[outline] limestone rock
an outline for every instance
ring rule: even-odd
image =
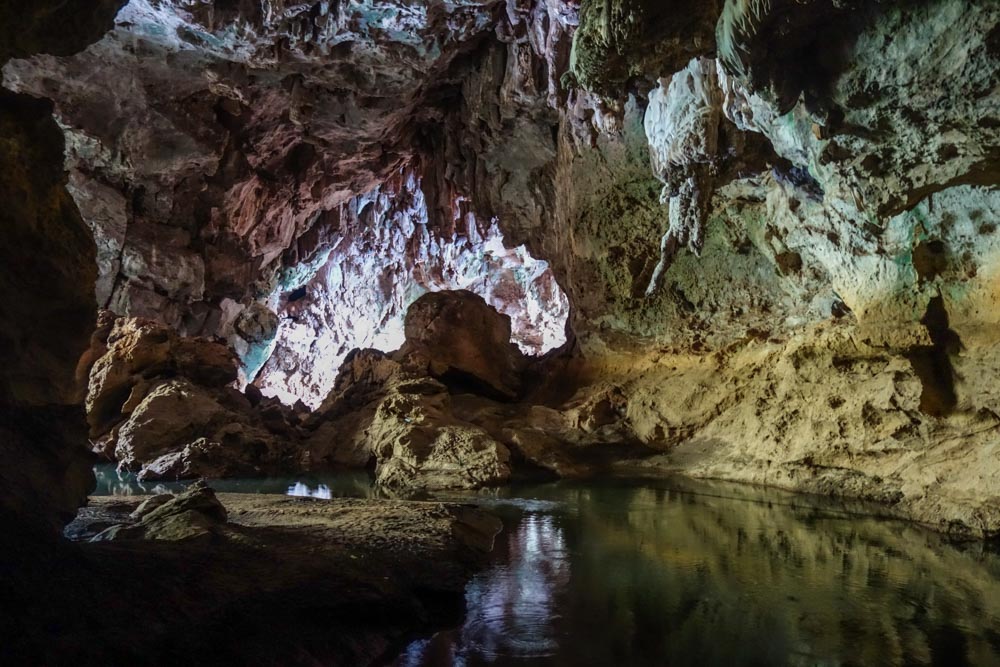
[[[274,349],[255,381],[267,395],[278,396],[289,405],[299,398],[315,409],[331,391],[339,366],[352,348],[375,348],[386,351],[395,350],[404,342],[404,318],[409,305],[427,291],[467,289],[481,295],[490,305],[511,318],[512,339],[525,354],[540,355],[564,343],[568,304],[547,263],[536,261],[525,246],[509,247],[497,225],[469,212],[453,230],[438,230],[430,223],[433,210],[421,189],[424,182],[415,169],[342,206],[336,215],[341,241],[314,249],[303,241],[293,251],[303,264],[285,273],[275,293],[280,323]],[[461,208],[460,199],[451,203]]]
[[[152,496],[143,501],[135,510],[130,513],[130,517],[137,520],[141,520],[145,515],[169,501],[173,499],[175,495],[168,493],[163,493]]]
[[[173,379],[155,384],[119,430],[115,453],[120,466],[137,472],[140,479],[170,479],[259,475],[286,467],[291,443],[285,434],[275,434],[269,431],[242,401],[239,394],[231,390],[213,391],[184,379]]]
[[[226,508],[217,500],[213,490],[200,480],[188,487],[185,491],[167,498],[156,496],[144,502],[133,516],[139,520],[134,524],[118,524],[103,531],[92,538],[93,542],[132,540],[184,541],[202,539],[210,539],[227,520]]]
[[[148,383],[143,380],[178,374],[206,387],[219,387],[236,380],[236,363],[232,354],[225,345],[202,339],[181,338],[174,330],[152,321],[139,318],[119,318],[107,339],[108,351],[95,362],[91,371],[86,405],[93,438],[106,433],[125,413],[130,412],[142,397],[142,391],[132,397],[134,389],[148,390]]]
[[[660,259],[652,274],[646,295],[652,294],[680,247],[686,246],[697,256],[704,246],[705,224],[714,187],[715,165],[718,158],[721,115],[721,95],[716,75],[715,63],[710,59],[696,58],[668,81],[661,79],[660,86],[649,94],[649,103],[643,123],[650,147],[652,170],[664,184],[660,201],[668,205],[669,225],[660,242]]]
[[[714,27],[720,3],[716,1],[663,3],[656,0],[583,0],[580,9],[580,26],[573,38],[572,71],[582,85],[603,95],[618,96],[631,76],[641,72],[656,78],[677,70],[692,57],[709,53],[714,45]]]
[[[405,384],[381,402],[368,430],[368,437],[377,460],[376,483],[387,488],[404,489],[422,489],[475,488],[500,484],[508,480],[511,475],[509,450],[482,429],[454,417],[450,412],[449,397],[443,386],[437,394],[409,393]]]
[[[310,465],[330,464],[357,467],[375,463],[376,485],[399,490],[461,488],[474,488],[501,483],[510,477],[509,450],[486,431],[456,415],[446,385],[422,373],[426,369],[409,367],[376,350],[357,350],[349,354],[338,376],[335,390],[319,410],[308,418],[304,426],[312,432],[305,441]]]
[[[453,292],[440,292],[424,295],[410,306],[405,321],[406,344],[400,351],[398,357],[404,358],[415,353],[426,358],[430,374],[448,383],[477,385],[504,398],[516,398],[521,388],[521,375],[526,363],[522,354],[510,340],[510,318],[499,313],[474,293],[462,290]]]

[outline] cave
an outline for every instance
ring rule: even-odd
[[[251,665],[419,667],[609,665],[1000,665],[1000,234],[1000,3],[981,0],[5,0],[0,9],[0,513],[7,535],[0,553],[0,660],[5,665]]]

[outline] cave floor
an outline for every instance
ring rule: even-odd
[[[671,476],[667,478],[569,480],[435,494],[433,502],[341,498],[323,499],[248,493],[218,493],[229,514],[227,547],[166,545],[187,560],[186,574],[171,583],[176,593],[194,585],[212,589],[227,575],[262,588],[220,627],[218,619],[194,633],[204,643],[224,626],[246,633],[248,619],[268,605],[287,607],[277,618],[308,618],[311,629],[338,638],[337,655],[344,655],[343,637],[351,636],[370,650],[363,659],[399,667],[588,665],[843,664],[928,664],[1000,664],[1000,552],[987,542],[960,543],[909,522],[876,517],[878,506],[752,486]],[[453,548],[457,525],[472,528],[486,513],[504,522],[488,564],[459,569]],[[315,650],[315,638],[280,623],[248,633],[251,647],[265,656],[280,647]],[[399,602],[427,613],[428,590],[464,591],[464,602],[428,623],[401,629]],[[79,519],[94,531],[134,510],[144,496],[95,496]],[[338,597],[341,611],[312,616],[317,592],[328,600]],[[233,544],[260,556],[251,566],[233,560]],[[107,556],[122,545],[111,543],[86,545]],[[373,628],[382,625],[384,634],[375,642]],[[282,664],[300,664],[290,653]]]

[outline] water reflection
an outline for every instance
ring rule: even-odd
[[[1000,665],[1000,558],[988,549],[952,546],[941,537],[909,525],[854,516],[797,497],[714,486],[556,484],[514,492],[532,500],[528,508],[494,503],[508,527],[506,541],[499,541],[496,564],[473,581],[467,591],[468,612],[463,626],[411,644],[394,664],[407,667],[502,665],[629,665]]]
[[[371,497],[374,493],[369,475],[365,472],[342,472],[328,474],[262,478],[209,480],[210,485],[218,492],[243,493],[263,493],[326,499],[337,497]],[[174,482],[144,482],[137,479],[133,473],[119,472],[113,464],[102,464],[94,467],[97,484],[93,495],[145,495],[181,491],[194,481],[186,480]]]
[[[332,492],[329,486],[325,484],[320,484],[314,489],[307,484],[298,481],[287,488],[286,495],[292,496],[318,498],[321,499],[332,499]]]

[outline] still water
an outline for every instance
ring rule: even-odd
[[[390,664],[394,667],[639,667],[696,666],[1000,665],[1000,552],[980,544],[956,545],[937,534],[906,523],[871,518],[820,499],[740,486],[678,480],[651,481],[559,482],[441,498],[481,504],[505,520],[490,566],[471,581],[466,592],[466,613],[463,625],[414,641]],[[320,497],[373,495],[367,474],[211,481],[218,491],[274,493]],[[186,484],[143,484],[104,466],[98,469],[99,493],[146,493],[176,490]]]
[[[463,625],[414,642],[392,663],[396,667],[550,666],[567,667],[600,666],[757,665],[1000,665],[1000,555],[980,545],[957,547],[936,534],[903,523],[866,518],[814,499],[738,487],[674,481],[658,483],[552,484],[502,492],[510,497],[479,500],[503,516],[507,529],[497,542],[493,566],[473,580],[466,591],[467,613]]]

